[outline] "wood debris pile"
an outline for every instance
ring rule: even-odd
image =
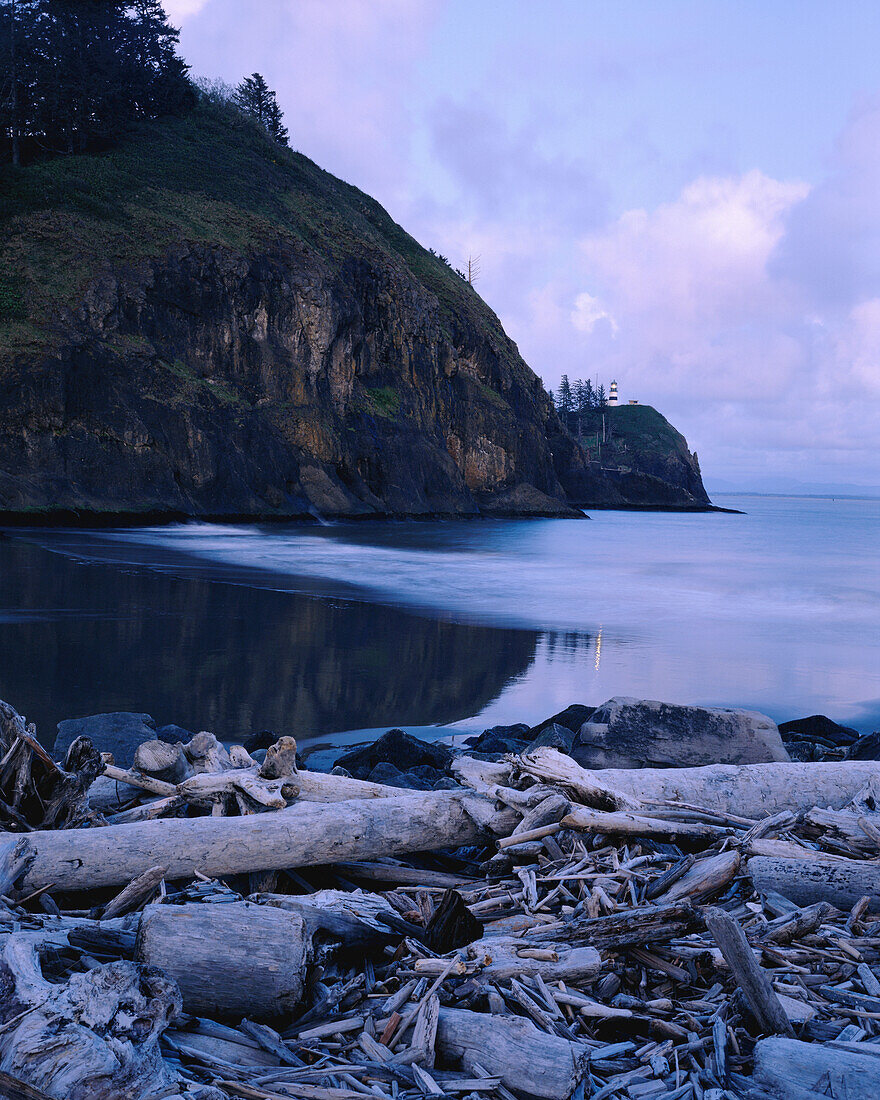
[[[141,746],[135,767],[124,772],[107,762],[85,806],[79,779],[69,783],[72,828],[47,828],[42,786],[52,773],[25,724],[4,703],[0,766],[6,834],[0,855],[0,1093],[13,1099],[159,1097],[336,1100],[387,1098],[662,1100],[870,1098],[880,1095],[880,814],[873,798],[880,766],[866,762],[589,773],[555,750],[543,749],[498,764],[461,756],[454,764],[461,791],[411,792],[296,768],[294,742],[283,738],[260,763],[203,735],[184,747]],[[8,783],[25,772],[23,744],[32,755],[34,781]]]

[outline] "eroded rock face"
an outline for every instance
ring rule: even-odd
[[[56,353],[15,363],[0,384],[0,511],[176,513],[201,516],[276,515],[476,514],[481,507],[502,514],[572,515],[557,476],[546,428],[549,420],[558,424],[545,392],[504,334],[465,316],[452,332],[432,295],[399,260],[367,253],[332,269],[308,247],[286,239],[258,254],[243,255],[226,248],[187,244],[126,270],[110,270],[94,284],[79,307],[59,320]]]
[[[664,766],[683,767],[716,764],[747,764],[789,760],[776,725],[767,717],[757,712],[733,709],[675,705],[651,700],[617,697],[599,707],[575,736],[571,756],[585,768],[635,768]]]

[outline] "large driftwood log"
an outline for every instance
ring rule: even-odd
[[[142,912],[135,958],[146,965],[160,968],[179,984],[185,1011],[197,1015],[222,1015],[233,1018],[274,1018],[293,1011],[302,997],[305,974],[310,954],[310,942],[302,918],[295,912],[243,902],[218,905],[150,905]]]
[[[189,1092],[162,1058],[157,1040],[171,1018],[180,1011],[180,995],[173,981],[158,971],[128,962],[112,963],[73,975],[66,984],[58,985],[43,979],[39,955],[43,933],[18,933],[8,937],[0,957],[0,984],[5,994],[0,1005],[0,1070],[58,1100],[157,1100],[161,1097],[186,1096],[220,1099],[221,1094],[212,1089]]]
[[[584,1045],[542,1032],[529,1021],[520,1017],[484,1014],[460,1009],[440,1008],[437,1045],[444,1057],[461,1061],[468,1071],[476,1064],[492,1075],[500,1076],[503,1084],[517,1092],[553,1100],[567,1100],[585,1074],[589,1058],[589,1048]]]
[[[808,1090],[817,1096],[846,1097],[846,1100],[875,1100],[880,1094],[880,1057],[874,1053],[835,1048],[824,1044],[808,1043],[786,1038],[774,1037],[759,1041],[755,1048],[755,1068],[754,1079],[761,1089],[773,1096],[784,1098],[792,1095],[787,1086]]]
[[[611,792],[643,806],[649,802],[682,802],[757,820],[782,811],[799,812],[817,806],[843,807],[872,779],[880,779],[880,761],[854,761],[827,763],[770,763],[735,766],[723,765],[678,769],[599,770],[588,772],[555,749],[539,748],[523,756],[522,768],[526,773],[581,793],[590,804],[599,806],[588,797],[590,791]]]
[[[859,899],[866,896],[870,898],[869,908],[873,911],[880,910],[880,864],[866,861],[825,858],[817,853],[813,859],[792,859],[758,856],[748,859],[747,872],[758,892],[775,891],[798,905],[809,905],[815,902],[825,901],[842,910],[850,909]]]
[[[32,890],[51,885],[60,890],[123,885],[157,863],[167,868],[167,879],[175,880],[197,872],[210,876],[332,863],[338,860],[365,859],[478,842],[487,827],[500,831],[510,830],[517,820],[513,811],[497,811],[484,798],[442,790],[410,796],[329,803],[303,803],[276,812],[236,817],[154,820],[102,829],[34,832],[26,838],[36,857],[24,876],[23,889]]]

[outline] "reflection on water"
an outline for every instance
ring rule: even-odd
[[[573,702],[597,704],[616,694],[759,709],[779,721],[821,711],[866,731],[880,726],[880,501],[750,497],[725,501],[748,515],[596,512],[591,521],[516,521],[258,526],[194,524],[100,532],[62,530],[17,532],[0,541],[0,693],[49,730],[59,718],[109,709],[146,710],[159,719],[232,737],[259,727],[294,733],[302,742],[343,729],[400,724],[537,722]]]
[[[193,730],[208,728],[229,739],[260,728],[290,733],[304,742],[329,731],[378,725],[443,723],[479,712],[513,679],[527,670],[535,654],[536,632],[465,626],[382,607],[210,581],[204,577],[83,563],[29,544],[0,538],[0,694],[36,723],[42,739],[50,741],[60,719],[113,709],[150,712],[160,724],[173,722]]]

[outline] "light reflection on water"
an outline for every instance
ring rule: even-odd
[[[250,727],[282,729],[307,739],[339,729],[397,723],[536,721],[574,701],[597,704],[615,694],[754,707],[780,720],[817,711],[870,730],[880,716],[880,501],[745,497],[723,499],[748,515],[595,512],[591,521],[480,521],[265,527],[193,524],[117,531],[30,531],[0,544],[0,695],[51,722],[71,714],[108,709],[147,710],[163,722],[212,727],[229,737]],[[55,656],[50,669],[33,655],[48,648]]]

